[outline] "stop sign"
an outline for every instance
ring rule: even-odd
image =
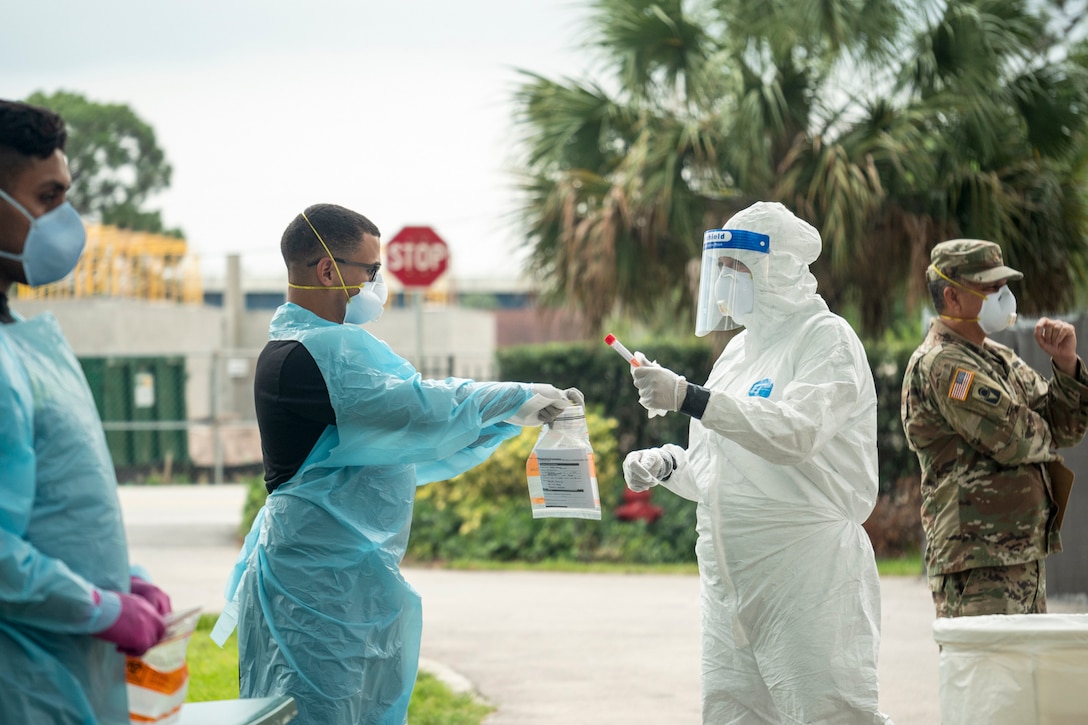
[[[388,242],[386,251],[387,259],[385,268],[392,274],[406,287],[429,287],[448,267],[449,253],[447,244],[432,228],[425,226],[410,226],[402,229]]]

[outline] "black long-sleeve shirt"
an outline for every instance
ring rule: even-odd
[[[335,414],[324,379],[314,359],[300,342],[289,340],[268,342],[258,358],[255,374],[254,389],[256,413],[260,432],[266,484],[269,493],[295,475],[328,425],[336,425]]]

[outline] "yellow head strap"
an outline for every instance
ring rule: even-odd
[[[931,264],[930,267],[938,276],[950,283],[975,295],[985,299],[987,295],[964,285],[963,284],[952,279],[940,271],[935,265]]]
[[[953,285],[985,299],[987,296],[950,278],[941,272],[935,265],[931,264],[930,268],[941,278]],[[938,317],[955,321],[977,322],[980,318],[959,318],[941,313]]]

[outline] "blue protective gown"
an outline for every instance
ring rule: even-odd
[[[314,358],[326,383],[337,423],[327,428],[295,476],[270,494],[246,540],[227,589],[228,605],[213,637],[223,641],[237,616],[241,697],[289,694],[297,700],[299,725],[401,724],[405,722],[416,675],[422,627],[421,599],[398,571],[409,535],[416,485],[453,477],[483,461],[506,439],[520,432],[520,427],[503,422],[531,397],[530,386],[519,383],[479,383],[463,379],[423,380],[409,363],[359,326],[334,324],[291,302],[280,307],[271,323],[270,340],[299,340]]]
[[[0,723],[25,723],[127,725],[129,721],[123,657],[113,644],[88,635],[107,626],[93,600],[94,589],[129,591],[128,557],[114,470],[95,405],[83,372],[51,313],[0,326]]]

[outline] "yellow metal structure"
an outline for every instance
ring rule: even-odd
[[[73,273],[59,282],[34,288],[23,285],[16,285],[14,297],[18,299],[57,299],[99,297],[116,297],[198,304],[203,304],[203,291],[198,257],[188,251],[186,241],[175,237],[132,231],[99,224],[86,224],[87,242],[83,255]]]

